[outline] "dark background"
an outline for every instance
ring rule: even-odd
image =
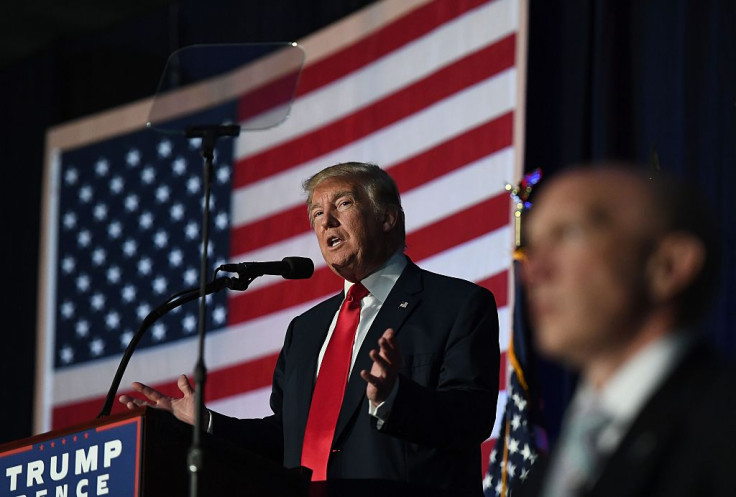
[[[713,342],[728,358],[736,356],[736,340],[733,331],[736,274],[732,255],[736,246],[735,201],[731,192],[736,178],[736,2],[725,0],[530,0],[525,159],[526,169],[541,167],[548,177],[566,165],[594,160],[625,159],[646,163],[657,161],[663,169],[690,178],[708,192],[713,214],[721,223],[725,249],[721,289],[705,325]],[[30,0],[5,6],[0,25],[0,171],[3,186],[0,198],[3,340],[0,350],[2,417],[0,443],[31,435],[40,218],[45,131],[48,127],[152,95],[168,55],[177,48],[196,43],[275,41],[297,40],[371,2],[364,0],[214,0],[206,3],[189,0],[66,1]],[[553,439],[574,380],[563,371],[543,363],[540,370],[550,431]]]

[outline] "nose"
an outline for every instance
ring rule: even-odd
[[[323,229],[339,226],[339,220],[335,217],[334,212],[330,209],[324,211],[324,213],[320,217],[318,223]]]

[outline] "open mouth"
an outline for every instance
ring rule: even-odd
[[[329,248],[333,248],[340,245],[342,241],[339,237],[335,236],[332,236],[327,239],[327,245]]]

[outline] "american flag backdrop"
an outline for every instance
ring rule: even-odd
[[[279,260],[287,255],[313,258],[316,272],[310,280],[287,281],[277,277],[259,277],[245,293],[219,293],[208,302],[206,363],[209,370],[206,406],[237,417],[267,416],[272,371],[290,318],[341,290],[341,282],[325,266],[308,224],[301,181],[330,164],[352,160],[378,163],[396,179],[406,214],[408,255],[425,269],[474,281],[492,290],[499,305],[502,354],[510,343],[509,288],[514,240],[507,184],[519,181],[521,165],[526,1],[522,0],[386,0],[372,5],[298,42],[307,54],[288,121],[270,130],[244,132],[235,140],[220,140],[216,151],[210,255],[212,268],[223,262]],[[98,413],[126,343],[147,312],[177,291],[197,285],[202,188],[198,143],[144,129],[151,102],[147,100],[52,129],[48,134],[39,318],[36,433],[91,420]],[[197,303],[191,303],[154,324],[127,368],[121,391],[136,379],[174,394],[177,374],[192,372],[196,357]],[[237,109],[218,108],[217,120],[237,119]],[[500,393],[497,426],[505,405],[505,392]],[[506,363],[502,357],[501,389],[505,389]]]

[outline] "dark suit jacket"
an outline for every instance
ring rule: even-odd
[[[603,465],[600,475],[590,488],[584,490],[580,495],[592,497],[691,497],[736,496],[736,386],[733,373],[720,365],[714,355],[701,343],[687,354],[669,377],[647,403],[635,420],[619,446]],[[528,479],[512,497],[539,496],[548,465],[546,460],[532,468]]]
[[[469,282],[428,272],[409,262],[379,312],[363,343],[350,376],[338,421],[328,468],[328,479],[377,479],[397,481],[448,491],[448,495],[481,496],[480,444],[489,436],[494,422],[499,380],[498,320],[494,298],[490,292]],[[316,372],[318,354],[343,296],[338,294],[295,318],[290,324],[274,375],[271,403],[274,415],[262,420],[238,420],[214,414],[213,433],[236,439],[252,450],[278,458],[283,450],[283,462],[286,467],[299,467],[303,439]],[[365,383],[358,373],[372,366],[368,351],[376,347],[378,339],[388,327],[395,328],[403,357],[397,395],[388,421],[379,431],[373,418],[369,417]]]

